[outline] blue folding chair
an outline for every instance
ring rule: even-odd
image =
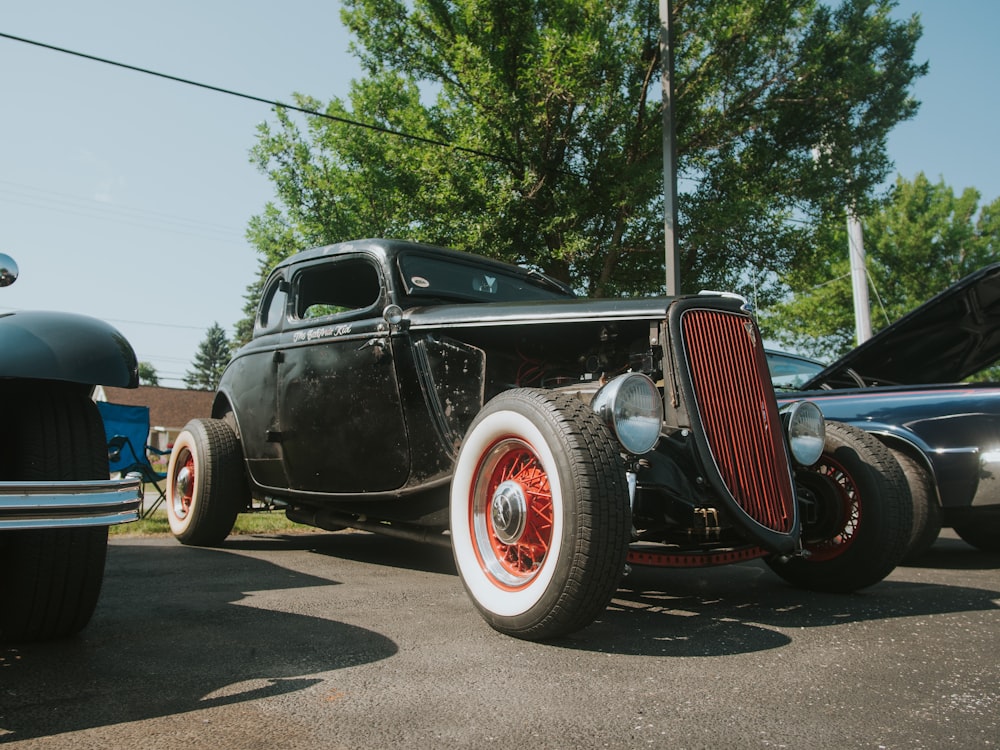
[[[158,497],[153,504],[142,512],[141,517],[145,518],[166,500],[165,489],[160,483],[166,478],[167,474],[156,471],[149,459],[150,454],[160,456],[169,454],[169,451],[163,451],[147,444],[150,428],[149,408],[145,406],[134,406],[98,401],[97,406],[104,422],[108,445],[109,467],[111,473],[118,473],[122,476],[129,474],[138,474],[144,483],[153,485],[158,493]]]

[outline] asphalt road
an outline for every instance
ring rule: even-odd
[[[998,748],[1000,735],[1000,561],[978,553],[946,532],[920,567],[898,568],[888,580],[860,594],[841,596],[804,593],[790,588],[758,562],[705,570],[634,572],[602,619],[574,636],[549,645],[523,642],[494,633],[480,618],[465,595],[447,550],[355,533],[231,538],[221,549],[185,548],[170,539],[116,538],[111,545],[102,600],[91,624],[78,638],[53,645],[0,646],[0,743],[37,748],[297,748],[672,748]]]

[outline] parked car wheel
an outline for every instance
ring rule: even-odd
[[[239,443],[232,427],[223,420],[211,419],[194,419],[189,422],[175,440],[168,465],[167,480],[167,512],[171,531],[180,542],[191,545],[212,546],[220,544],[230,533],[240,510],[246,505],[249,495]]]
[[[1000,554],[1000,517],[996,513],[987,518],[978,517],[974,521],[955,523],[954,530],[962,540],[983,552],[994,554]]]
[[[901,468],[906,479],[913,503],[913,527],[908,548],[902,561],[911,562],[925,554],[937,538],[942,528],[942,513],[937,500],[933,481],[927,470],[906,453],[894,449],[890,449]]]
[[[797,477],[811,497],[813,509],[804,513],[802,540],[807,556],[788,559],[768,558],[768,564],[777,574],[794,585],[807,589],[835,592],[849,592],[877,583],[892,571],[906,553],[912,530],[912,504],[904,473],[887,447],[871,435],[851,426],[829,421],[823,455],[818,463]]]
[[[455,559],[463,584],[482,615],[496,630],[516,637],[537,640],[563,635],[589,624],[608,604],[624,570],[629,538],[629,501],[623,464],[608,431],[592,411],[576,398],[533,389],[516,389],[502,393],[487,404],[471,424],[457,459],[450,498],[450,524]]]
[[[98,600],[103,578],[107,544],[107,526],[5,531],[0,536],[0,639],[11,641],[44,640],[75,634],[89,622]],[[34,384],[5,399],[5,437],[0,466],[5,479],[26,481],[108,479],[106,440],[100,414],[82,389],[52,384]]]

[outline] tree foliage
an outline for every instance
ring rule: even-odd
[[[912,182],[899,177],[883,206],[863,219],[864,243],[872,306],[872,327],[875,331],[896,320],[964,276],[997,259],[1000,248],[1000,198],[980,208],[980,192],[970,187],[957,194],[941,180],[932,184],[922,172]],[[786,271],[781,277],[791,290],[790,298],[766,312],[762,320],[765,333],[785,346],[829,360],[846,352],[856,344],[846,226],[846,220],[827,230],[809,255],[808,261]]]
[[[277,199],[252,220],[249,233],[264,269],[304,247],[367,236],[395,236],[448,245],[540,268],[594,297],[663,291],[663,155],[658,4],[649,0],[344,0],[343,16],[364,71],[344,102],[296,95],[297,105],[329,116],[302,116],[278,110],[273,123],[261,124],[252,157],[274,184]],[[682,288],[754,289],[756,298],[776,295],[775,273],[809,250],[816,218],[837,207],[865,202],[890,169],[884,141],[891,127],[917,110],[909,88],[926,67],[912,62],[920,22],[891,20],[892,0],[845,0],[835,9],[817,0],[673,0],[675,108]],[[246,335],[259,286],[249,289],[247,314],[237,334]],[[372,128],[357,127],[344,120],[362,121]]]
[[[183,380],[189,389],[202,390],[213,390],[217,388],[223,372],[231,357],[231,345],[225,332],[216,321],[207,331],[205,337],[200,344],[193,361],[193,369],[186,372]]]
[[[159,386],[159,379],[158,374],[154,366],[148,362],[142,361],[138,363],[138,373],[141,384],[152,386]]]

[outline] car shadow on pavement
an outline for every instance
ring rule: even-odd
[[[760,560],[740,564],[698,569],[661,569],[636,566],[622,581],[610,606],[592,625],[568,637],[550,642],[559,647],[601,652],[670,657],[715,656],[761,651],[790,645],[792,637],[783,631],[889,618],[996,609],[1000,591],[888,580],[853,594],[833,594],[805,591],[786,584]],[[250,551],[286,547],[369,565],[420,571],[455,577],[455,586],[461,588],[450,549],[371,533],[345,532],[322,534],[230,538],[225,545]],[[935,567],[978,570],[995,567],[996,560],[959,540],[942,536],[927,555],[927,562]]]
[[[988,570],[1000,568],[1000,555],[986,553],[979,550],[959,539],[951,536],[951,532],[946,531],[937,539],[929,550],[915,560],[904,563],[904,567],[915,568],[932,568],[952,570]]]
[[[282,537],[300,549],[307,549],[314,553],[328,556],[332,558],[402,569],[457,576],[457,571],[450,548],[436,544],[395,538],[373,533],[349,530],[327,534],[289,535]],[[232,539],[226,541],[226,547],[246,549],[258,549],[253,540],[240,541]]]
[[[670,657],[721,656],[769,650],[791,644],[795,630],[897,618],[1000,609],[1000,591],[958,586],[885,580],[868,589],[849,594],[820,593],[797,589],[781,581],[760,561],[722,567],[692,570],[637,569],[624,579],[608,609],[593,625],[556,643],[561,647],[611,653]]]
[[[159,544],[118,542],[111,546],[101,600],[91,624],[77,637],[53,643],[0,644],[0,743],[223,706],[303,690],[322,681],[320,673],[366,664],[390,657],[398,651],[395,642],[378,633],[330,619],[245,606],[248,592],[336,585],[335,581],[299,573],[257,558],[225,551],[182,547],[171,539]]]

